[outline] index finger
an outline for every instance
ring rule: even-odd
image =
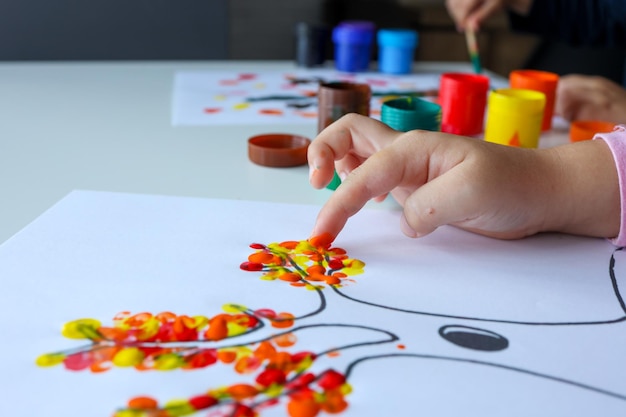
[[[324,129],[309,146],[307,155],[310,171],[310,183],[315,188],[322,188],[327,185],[333,177],[336,160],[338,165],[342,165],[351,154],[361,159],[366,159],[380,149],[392,142],[400,134],[381,122],[363,115],[353,114],[347,114]]]
[[[408,150],[408,146],[416,146],[415,138],[404,140],[400,139],[389,146],[375,153],[347,176],[344,181],[334,192],[320,211],[313,229],[312,236],[328,233],[335,237],[340,233],[350,217],[357,213],[371,199],[389,192],[403,183],[407,178],[412,177],[416,186],[425,181],[425,178],[419,179],[419,173],[423,171],[424,161],[429,153],[426,149],[422,155],[417,155],[415,151]],[[407,158],[412,159],[409,164]]]

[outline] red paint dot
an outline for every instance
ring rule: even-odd
[[[255,262],[243,262],[240,266],[241,269],[247,271],[259,271],[263,270],[264,266],[263,264]]]
[[[325,390],[331,390],[340,386],[345,382],[345,377],[340,373],[331,369],[327,371],[318,379],[317,384]]]
[[[256,79],[257,75],[252,73],[242,73],[241,75],[240,73],[238,78],[241,80],[249,80]]]
[[[256,381],[261,386],[268,387],[273,384],[283,385],[286,381],[286,376],[283,370],[276,369],[267,369],[262,372],[257,376]]]
[[[223,109],[219,108],[204,108],[204,113],[209,114],[213,114],[218,113]]]
[[[209,395],[199,395],[189,399],[189,404],[196,410],[200,410],[209,408],[218,403],[217,399]]]

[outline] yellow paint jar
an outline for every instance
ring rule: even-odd
[[[504,88],[491,91],[488,100],[487,117],[484,136],[486,141],[505,145],[529,148],[536,148],[541,134],[542,123],[546,99],[545,94],[534,90],[510,88]]]

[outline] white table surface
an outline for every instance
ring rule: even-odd
[[[256,134],[278,132],[301,134],[314,139],[317,125],[258,125],[175,127],[171,126],[171,102],[174,74],[180,70],[250,70],[295,68],[292,62],[209,61],[205,62],[49,63],[0,63],[0,243],[8,239],[72,190],[81,189],[184,196],[254,200],[322,205],[332,191],[312,189],[308,184],[308,167],[268,168],[252,164],[247,158],[247,138]],[[417,71],[440,71],[471,70],[468,64],[425,63],[416,65]],[[542,147],[566,141],[566,130],[558,130],[542,137]],[[393,201],[386,201],[377,207],[395,208]]]

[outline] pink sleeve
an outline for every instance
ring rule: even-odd
[[[618,236],[609,240],[616,246],[626,246],[626,125],[617,125],[613,132],[605,133],[599,133],[595,135],[594,139],[601,139],[605,141],[609,147],[613,155],[618,175],[619,182],[621,210],[620,231]]]

